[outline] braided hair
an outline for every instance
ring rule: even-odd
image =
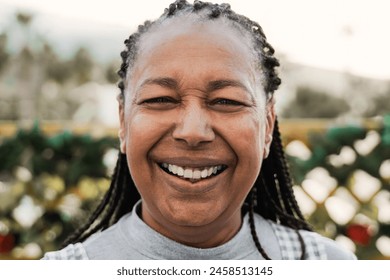
[[[267,100],[271,100],[274,92],[282,82],[274,69],[280,64],[274,56],[274,49],[267,41],[266,37],[260,25],[244,16],[237,14],[231,9],[229,4],[214,4],[207,2],[195,1],[193,5],[184,0],[177,0],[166,9],[159,19],[155,21],[147,21],[142,25],[138,26],[138,30],[125,40],[126,49],[121,52],[122,62],[119,72],[120,81],[118,85],[120,91],[119,102],[123,102],[125,97],[125,84],[130,72],[136,61],[141,38],[154,27],[175,17],[196,14],[204,21],[222,18],[240,31],[250,34],[252,46],[257,60],[258,66],[264,76],[262,80]],[[303,259],[306,251],[303,239],[298,230],[302,229],[312,230],[306,222],[300,210],[293,193],[292,182],[282,145],[277,119],[275,119],[273,134],[269,155],[263,162],[260,173],[251,191],[245,200],[244,205],[248,207],[251,233],[254,243],[260,254],[266,259],[270,259],[260,243],[255,227],[254,218],[254,213],[258,213],[265,218],[289,227],[297,232],[302,249],[301,259]],[[83,241],[95,232],[106,229],[115,223],[125,214],[131,211],[136,202],[141,198],[130,175],[125,154],[119,153],[117,163],[113,173],[110,187],[101,202],[85,224],[77,230],[65,241],[64,246],[69,244]]]

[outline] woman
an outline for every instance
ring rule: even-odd
[[[119,74],[121,80],[119,84],[120,153],[110,188],[100,205],[85,226],[79,229],[67,242],[67,246],[62,251],[47,253],[43,259],[303,259],[354,259],[353,254],[342,250],[332,241],[312,232],[303,217],[294,197],[291,181],[283,151],[274,106],[273,94],[281,82],[274,69],[279,65],[272,48],[258,24],[232,11],[227,3],[220,5],[195,1],[193,5],[181,0],[170,5],[159,19],[153,22],[146,22],[125,42],[126,50],[121,53],[123,61]]]

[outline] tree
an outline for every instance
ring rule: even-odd
[[[84,48],[80,48],[76,53],[74,57],[71,62],[71,68],[78,84],[82,84],[91,80],[94,63],[88,51]]]
[[[305,87],[299,87],[297,90],[295,99],[287,106],[282,113],[282,117],[293,118],[332,118],[337,117],[344,113],[349,111],[350,108],[348,104],[344,99],[340,98],[315,90]]]
[[[10,56],[6,50],[7,42],[8,37],[7,34],[3,33],[4,34],[0,34],[0,74],[2,73],[3,69],[5,69],[9,61]]]

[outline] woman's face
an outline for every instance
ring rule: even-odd
[[[121,130],[120,128],[121,152],[126,153],[130,173],[142,198],[142,218],[150,226],[164,235],[179,242],[198,247],[213,247],[230,239],[238,230],[241,224],[241,205],[257,178],[266,149],[266,135],[271,135],[274,118],[272,105],[266,106],[264,93],[251,51],[236,31],[226,27],[204,24],[177,32],[177,26],[165,26],[163,32],[156,31],[143,39],[139,48],[141,50],[126,85],[125,101],[120,107]]]

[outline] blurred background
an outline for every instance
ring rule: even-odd
[[[136,1],[114,0],[107,1],[75,0],[44,1],[0,0],[0,259],[38,259],[46,251],[59,249],[64,238],[85,219],[107,189],[111,173],[117,157],[117,71],[120,65],[120,53],[124,47],[123,41],[145,20],[157,18],[169,4],[170,0],[152,0]],[[278,113],[280,117],[283,139],[294,180],[297,199],[305,215],[317,231],[335,240],[356,254],[361,259],[390,259],[390,86],[390,40],[385,35],[390,24],[387,13],[390,7],[387,0],[255,1],[217,1],[229,2],[233,9],[260,23],[281,62],[280,73],[283,83],[276,95]]]

